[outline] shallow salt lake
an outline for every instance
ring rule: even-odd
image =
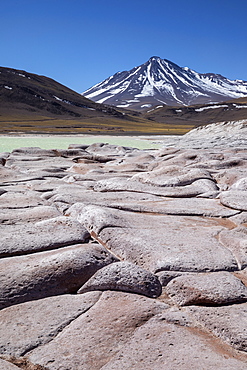
[[[90,135],[76,135],[72,136],[62,135],[46,135],[24,136],[11,136],[13,135],[6,136],[2,135],[0,138],[0,152],[10,152],[14,149],[22,147],[40,147],[44,149],[67,149],[70,144],[91,144],[100,142],[143,149],[157,149],[163,147],[163,142],[173,138],[169,136],[118,136]]]

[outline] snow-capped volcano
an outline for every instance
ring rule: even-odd
[[[153,56],[145,63],[128,71],[119,72],[100,83],[83,92],[82,95],[98,103],[102,103],[135,110],[146,110],[158,105],[166,105],[175,106],[199,104],[214,102],[219,102],[241,97],[247,96],[247,82],[240,80],[230,80],[218,74],[208,73],[203,74],[195,72],[187,67],[182,68],[168,60]]]

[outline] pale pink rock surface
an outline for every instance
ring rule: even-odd
[[[71,145],[69,150],[46,150],[38,148],[24,148],[0,155],[0,231],[2,250],[5,243],[5,255],[0,260],[0,299],[2,309],[0,313],[0,340],[4,361],[0,365],[31,370],[130,369],[142,370],[233,369],[247,369],[246,340],[246,303],[238,303],[246,298],[247,281],[246,266],[246,180],[247,174],[246,149],[240,139],[226,146],[227,138],[222,141],[207,127],[200,141],[196,134],[173,141],[178,146],[152,150],[141,150],[103,143]],[[48,251],[37,251],[41,248],[55,248]],[[12,257],[6,257],[6,253],[12,253]],[[216,124],[212,130],[219,130]],[[88,239],[81,238],[83,233]]]

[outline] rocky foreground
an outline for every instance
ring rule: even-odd
[[[57,370],[136,369],[140,370],[181,369],[247,369],[247,152],[245,146],[196,149],[173,147],[156,150],[141,150],[105,144],[94,144],[89,146],[71,145],[68,150],[45,150],[38,148],[22,148],[0,155],[0,221],[1,225],[0,264],[0,365],[1,369]]]

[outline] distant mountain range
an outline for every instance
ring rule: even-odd
[[[158,105],[144,109],[140,112],[125,108],[113,106],[94,102],[50,78],[15,69],[0,67],[0,133],[76,133],[82,134],[86,133],[123,134],[182,134],[195,127],[210,123],[247,119],[247,96],[222,103],[210,103],[187,106],[178,106]],[[154,61],[150,60],[149,66],[151,70],[151,65]],[[234,94],[239,94],[236,87]],[[244,89],[246,83],[242,83],[242,88]],[[154,98],[153,104],[157,103]]]
[[[119,72],[94,86],[82,93],[82,95],[98,103],[102,103],[120,108],[125,108],[138,111],[147,111],[157,106],[188,106],[198,104],[205,104],[225,101],[236,98],[247,96],[247,82],[242,80],[230,80],[218,74],[210,73],[198,73],[187,67],[183,68],[168,60],[153,56],[145,63],[128,71]]]

